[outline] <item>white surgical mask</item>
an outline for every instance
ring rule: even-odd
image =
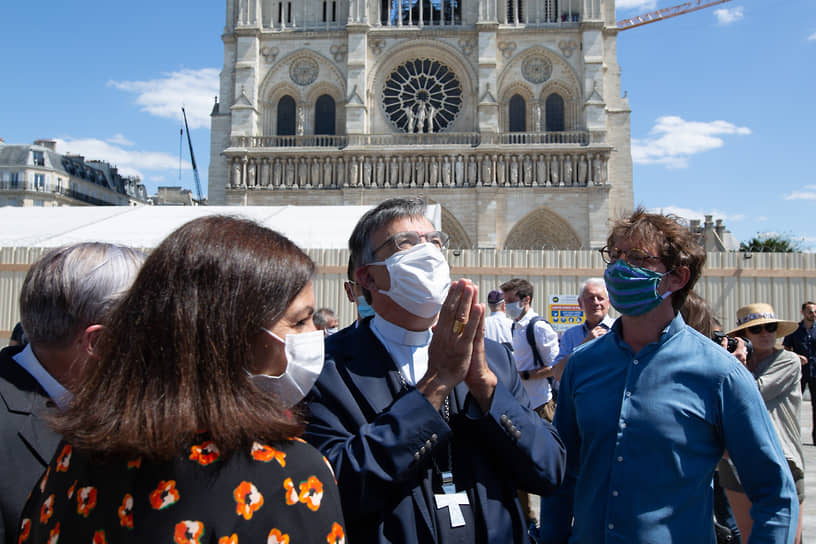
[[[311,389],[321,372],[324,362],[324,335],[322,330],[298,334],[287,334],[284,340],[268,329],[262,328],[262,330],[284,345],[287,364],[285,371],[279,377],[265,374],[252,374],[247,371],[253,383],[261,390],[269,394],[277,395],[286,407],[292,407],[303,399]]]
[[[514,320],[518,319],[524,314],[524,309],[523,302],[519,300],[515,302],[505,304],[505,309],[507,314]]]
[[[385,260],[370,264],[386,266],[390,277],[390,289],[378,291],[395,301],[398,305],[412,314],[424,318],[430,318],[437,315],[447,294],[451,281],[449,267],[440,249],[431,243],[421,243],[409,249],[395,253]]]
[[[325,328],[325,335],[328,336],[336,333],[340,330],[338,329],[340,328],[336,327]]]

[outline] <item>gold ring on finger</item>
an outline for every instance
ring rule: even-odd
[[[452,329],[453,333],[458,335],[462,333],[464,329],[466,322],[466,321],[461,319],[457,319],[453,324]]]

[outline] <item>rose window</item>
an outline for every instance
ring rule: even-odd
[[[462,103],[462,87],[454,72],[438,61],[430,59],[413,59],[396,68],[388,77],[384,85],[382,101],[385,112],[393,125],[404,132],[413,133],[434,133],[444,131],[453,121],[461,109]]]

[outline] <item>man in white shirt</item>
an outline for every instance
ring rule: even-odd
[[[561,336],[559,352],[553,367],[553,373],[556,380],[560,379],[567,361],[572,351],[580,345],[605,334],[609,331],[614,321],[608,314],[610,304],[604,278],[590,278],[585,281],[581,288],[577,303],[585,315],[585,321],[566,330]]]
[[[64,409],[70,401],[71,393],[84,361],[93,354],[93,345],[102,327],[101,323],[113,306],[128,289],[144,259],[143,254],[130,248],[100,243],[84,243],[52,250],[31,266],[23,283],[20,298],[21,323],[29,342],[26,346],[11,346],[0,351],[0,442],[3,446],[0,450],[0,544],[12,544],[20,514],[28,494],[50,461],[60,437],[51,430],[42,418],[43,412],[53,407]]]
[[[533,288],[529,281],[519,278],[514,278],[502,284],[506,312],[514,322],[512,329],[513,345],[515,362],[531,404],[539,415],[548,421],[552,421],[555,408],[550,381],[552,374],[552,366],[558,353],[558,336],[549,323],[538,315],[531,307]],[[537,317],[533,326],[533,334],[537,356],[528,340],[527,326]]]
[[[493,290],[488,294],[487,301],[490,313],[485,319],[485,338],[504,344],[512,349],[512,328],[513,320],[508,317],[505,312],[505,306],[503,293],[499,290]]]

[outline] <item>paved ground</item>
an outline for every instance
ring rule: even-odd
[[[800,423],[806,474],[806,497],[802,506],[804,511],[803,518],[803,536],[802,543],[816,543],[816,447],[812,441],[812,412],[809,397],[803,400],[800,418]]]

